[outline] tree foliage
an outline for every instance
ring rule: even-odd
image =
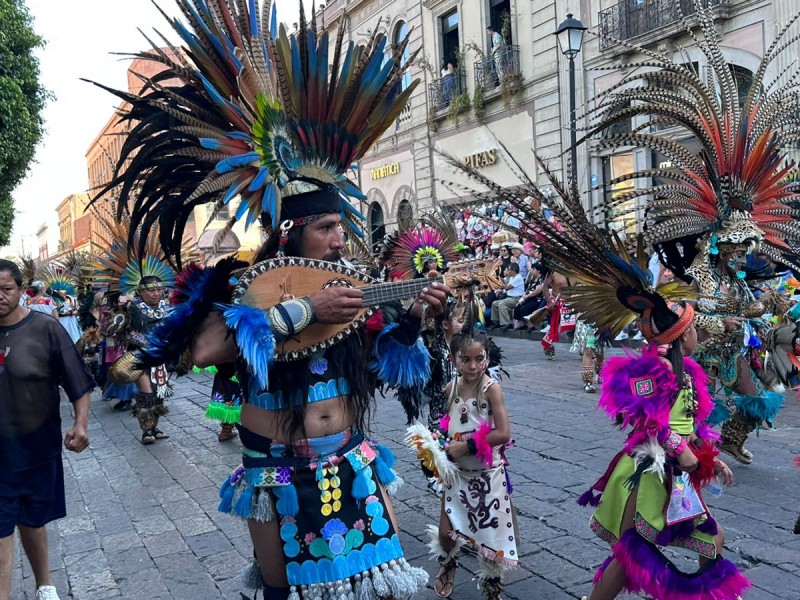
[[[0,0],[0,102],[0,246],[8,243],[14,219],[12,192],[24,177],[33,158],[36,147],[43,134],[42,110],[50,94],[39,83],[39,65],[33,51],[45,43],[33,30],[31,17],[22,0]]]

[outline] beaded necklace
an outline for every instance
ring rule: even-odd
[[[685,416],[693,419],[697,416],[698,408],[698,403],[697,396],[691,376],[685,372],[683,375],[683,389],[687,390],[687,393],[683,394],[683,407]]]
[[[134,302],[137,309],[149,319],[156,320],[161,320],[167,315],[167,303],[163,299],[159,301],[158,307],[154,308],[149,306],[141,300],[135,300]]]

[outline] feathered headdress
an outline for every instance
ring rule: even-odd
[[[800,140],[800,99],[796,69],[783,70],[771,82],[764,81],[769,64],[794,44],[798,35],[783,37],[799,16],[790,19],[767,50],[748,90],[741,90],[721,48],[721,37],[715,26],[712,9],[694,1],[702,39],[687,28],[687,32],[707,61],[707,76],[702,78],[686,57],[685,65],[661,54],[618,40],[613,41],[646,56],[642,61],[621,67],[630,73],[604,93],[587,116],[593,121],[585,139],[594,138],[598,150],[638,147],[665,155],[670,164],[623,175],[605,183],[609,185],[653,179],[653,186],[633,189],[613,199],[604,209],[616,208],[640,198],[647,199],[645,242],[659,248],[664,263],[677,275],[682,276],[698,251],[715,253],[718,244],[728,244],[751,251],[757,245],[775,261],[798,268],[794,251],[800,243],[800,217],[798,186],[787,178],[794,167],[784,150]],[[643,123],[628,133],[608,133],[615,124],[629,123],[635,117]],[[660,132],[664,127],[679,128],[668,135]],[[704,236],[708,239],[696,249],[697,241]],[[642,210],[641,205],[628,210]]]
[[[60,263],[51,262],[40,266],[37,272],[37,278],[41,280],[45,283],[47,289],[53,292],[64,292],[69,296],[76,296],[77,292],[77,282],[71,275]]]
[[[142,277],[157,276],[165,287],[174,287],[175,274],[166,261],[165,256],[158,243],[157,227],[151,231],[151,235],[141,240],[139,231],[130,231],[130,223],[126,220],[119,222],[103,221],[106,233],[100,236],[105,250],[94,262],[94,283],[111,291],[119,291],[124,294],[131,294],[138,289]],[[143,254],[139,254],[139,248],[144,248]]]
[[[84,252],[80,252],[73,249],[57,260],[59,263],[76,283],[79,288],[83,288],[88,282],[91,275],[90,268],[91,261],[89,255]]]
[[[672,341],[691,324],[692,307],[683,307],[679,301],[695,297],[683,282],[669,283],[656,289],[649,273],[641,237],[634,256],[614,232],[601,228],[589,221],[576,190],[567,191],[537,155],[536,160],[549,180],[554,196],[547,198],[500,142],[502,156],[522,183],[517,186],[502,186],[454,156],[440,153],[447,163],[481,185],[484,191],[451,181],[441,181],[445,186],[471,194],[479,202],[501,203],[505,214],[515,217],[514,226],[505,219],[503,226],[538,244],[550,268],[579,283],[565,290],[564,295],[570,306],[588,322],[595,324],[601,330],[616,334],[638,317],[645,322],[642,333],[650,333],[650,339],[663,344]],[[676,336],[673,326],[668,333],[648,326],[654,315],[666,311],[677,312],[683,329]],[[540,208],[545,201],[549,202],[550,216]]]
[[[26,286],[30,285],[37,277],[37,272],[39,265],[39,261],[33,256],[23,254],[18,258],[18,262],[23,279],[23,284]]]
[[[457,261],[460,257],[455,248],[458,242],[457,235],[454,228],[443,213],[440,207],[422,217],[421,222],[415,227],[404,230],[397,236],[392,254],[394,272],[400,279],[410,279],[422,275],[426,264],[430,262],[435,263],[434,270],[441,271],[450,262]]]
[[[408,38],[387,51],[387,39],[376,27],[365,47],[344,42],[345,22],[343,14],[335,43],[330,46],[327,32],[318,33],[315,15],[308,24],[300,2],[299,30],[289,37],[282,25],[277,31],[275,6],[268,0],[258,6],[257,0],[183,0],[179,3],[185,22],[170,20],[185,46],[141,52],[135,56],[163,64],[164,71],[145,80],[140,94],[109,90],[131,105],[120,116],[133,125],[122,149],[115,175],[97,197],[118,186],[120,213],[130,209],[131,232],[160,224],[160,241],[170,259],[179,262],[181,234],[194,206],[211,202],[220,207],[240,198],[232,220],[244,220],[247,227],[268,212],[274,228],[286,219],[301,225],[304,219],[328,212],[343,213],[345,226],[360,234],[356,219],[364,219],[345,197],[364,197],[345,175],[394,121],[407,102],[418,81],[403,89],[402,76],[417,54],[401,64]]]

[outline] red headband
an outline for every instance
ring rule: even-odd
[[[682,306],[676,303],[669,303],[669,308],[678,315],[678,319],[673,325],[662,332],[657,332],[653,324],[652,317],[652,309],[646,310],[641,316],[639,325],[643,335],[648,341],[653,342],[659,345],[672,343],[684,333],[692,324],[695,312],[691,305]]]

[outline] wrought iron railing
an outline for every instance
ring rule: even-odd
[[[409,100],[399,114],[395,125],[399,128],[406,124],[411,122],[412,118],[411,106]]]
[[[504,79],[520,73],[520,47],[516,45],[509,45],[499,50],[497,53],[486,56],[474,63],[474,69],[475,85],[476,89],[480,88],[485,91],[489,91],[500,86]]]
[[[695,0],[623,0],[617,4],[599,12],[600,49],[605,50],[615,45],[614,39],[627,40],[650,32],[680,20],[682,16],[688,16],[696,13]],[[704,0],[707,6],[711,7],[729,4],[729,0]]]
[[[446,108],[454,98],[467,92],[466,79],[466,75],[463,68],[454,73],[445,75],[430,84],[428,91],[430,108],[434,110],[440,110]]]

